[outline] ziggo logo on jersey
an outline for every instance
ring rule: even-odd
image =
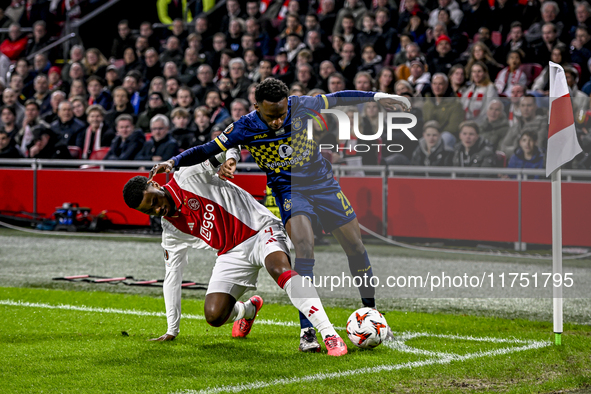
[[[204,219],[201,225],[200,233],[206,241],[211,241],[211,233],[210,229],[212,229],[214,225],[213,222],[215,220],[215,216],[213,215],[214,207],[212,204],[207,204],[205,207],[205,212],[203,217]]]
[[[359,114],[354,111],[353,118],[353,123],[345,111],[334,109],[321,109],[322,114],[326,113],[335,115],[338,121],[339,129],[338,140],[351,140],[351,122],[353,125],[353,131],[355,138],[359,141],[377,141],[382,137],[384,126],[384,115],[381,111],[378,116],[378,131],[374,134],[364,134],[359,131]],[[415,115],[410,113],[388,112],[386,124],[386,138],[388,141],[392,140],[392,134],[394,130],[401,130],[411,141],[418,141],[409,129],[417,126],[417,119]],[[379,153],[382,147],[389,152],[401,152],[405,148],[399,144],[362,144],[358,143],[344,148],[327,144],[320,144],[320,150],[325,149],[349,150],[353,149],[357,152],[367,152],[371,150],[371,146],[376,146]],[[308,139],[313,139],[313,120],[308,118],[307,125]],[[393,122],[394,119],[407,119],[411,122],[402,124]]]

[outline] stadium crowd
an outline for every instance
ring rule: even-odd
[[[591,168],[591,7],[588,2],[521,0],[340,0],[225,0],[226,13],[221,20],[211,20],[206,13],[188,12],[185,1],[157,1],[159,21],[146,21],[135,27],[121,19],[109,54],[84,46],[84,38],[71,48],[69,58],[60,63],[55,50],[34,54],[48,44],[56,33],[41,13],[29,12],[34,4],[55,2],[23,0],[24,10],[18,19],[7,5],[0,9],[0,26],[9,30],[0,40],[0,81],[2,89],[0,115],[0,158],[58,158],[163,161],[186,149],[212,140],[234,121],[253,110],[255,86],[265,78],[274,77],[286,82],[292,95],[314,95],[348,89],[393,93],[413,98],[413,112],[419,124],[411,130],[420,141],[410,141],[402,132],[386,142],[403,145],[403,152],[365,152],[356,150],[357,139],[338,141],[336,120],[327,114],[328,128],[314,127],[314,138],[325,147],[324,156],[335,164],[387,164],[437,166],[543,168],[547,136],[549,79],[548,60],[564,66],[583,152],[573,163],[574,168]],[[373,102],[345,110],[350,116],[359,111],[359,131],[372,135],[380,126],[380,106]],[[21,33],[21,26],[32,26],[31,35]],[[156,22],[171,24],[168,28],[154,28]],[[242,157],[246,161],[254,161],[245,150]]]

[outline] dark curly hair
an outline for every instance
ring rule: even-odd
[[[128,181],[125,185],[123,189],[123,197],[126,204],[131,208],[136,209],[140,205],[142,201],[144,196],[144,192],[148,187],[147,178],[142,176],[135,176]]]
[[[267,78],[255,88],[255,98],[257,103],[261,103],[266,100],[273,103],[276,103],[280,101],[289,96],[289,89],[286,84],[279,80],[272,78]]]

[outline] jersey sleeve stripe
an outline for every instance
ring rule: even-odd
[[[329,109],[329,103],[327,97],[325,95],[321,95],[321,96],[324,100],[325,105],[325,109]]]
[[[222,150],[223,151],[227,151],[227,149],[217,137],[215,140],[215,141]]]

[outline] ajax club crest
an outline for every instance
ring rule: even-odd
[[[186,204],[190,209],[195,211],[199,209],[200,205],[199,201],[198,200],[194,198],[190,198],[187,202]]]

